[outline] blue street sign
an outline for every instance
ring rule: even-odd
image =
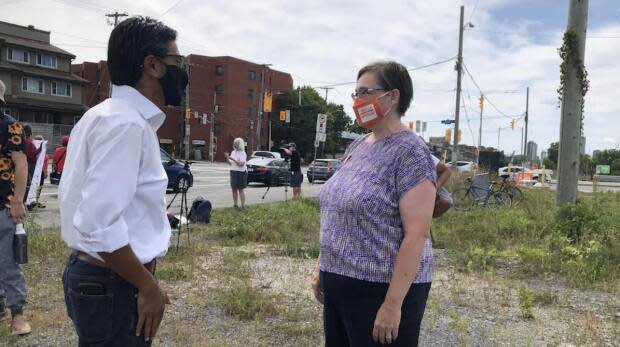
[[[444,119],[446,120],[442,120],[441,123],[447,125],[454,123],[455,123],[455,120],[449,119]]]

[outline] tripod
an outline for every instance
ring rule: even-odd
[[[188,246],[191,244],[190,239],[190,234],[189,217],[188,219],[189,211],[187,199],[187,192],[189,188],[188,186],[183,186],[178,189],[168,205],[166,209],[167,211],[171,207],[178,195],[181,194],[181,201],[179,215],[179,221],[177,237],[176,251],[178,252],[179,248],[181,235],[183,230],[183,219],[185,219],[185,230],[186,228]],[[191,162],[185,161],[185,169],[189,169]]]
[[[284,183],[285,191],[285,202],[289,201],[288,200],[288,189],[290,185],[292,175],[290,169],[290,165],[289,161],[285,159],[285,161],[287,172],[286,179]],[[265,192],[262,197],[262,200],[264,200],[269,191],[271,187],[274,183],[274,179],[270,177],[269,183]],[[275,181],[276,185],[279,183],[279,177],[276,177]]]

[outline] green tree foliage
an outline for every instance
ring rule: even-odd
[[[305,86],[298,90],[293,90],[277,96],[274,101],[274,111],[285,110],[290,110],[290,123],[280,121],[277,114],[273,117],[272,126],[272,138],[277,149],[283,143],[295,142],[302,156],[306,162],[312,160],[314,153],[314,142],[316,134],[316,126],[317,114],[323,113],[328,115],[327,126],[327,141],[319,147],[319,156],[326,155],[333,155],[343,152],[341,137],[341,133],[349,128],[352,121],[345,112],[343,106],[332,103],[328,103],[311,87]],[[301,91],[301,105],[299,105],[299,95]]]
[[[544,162],[545,163],[545,167],[551,169],[557,169],[558,162],[559,146],[559,142],[554,142],[550,144],[550,146],[547,151],[547,157]]]

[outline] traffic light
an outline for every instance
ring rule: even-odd
[[[445,138],[444,136],[445,142],[449,144],[451,141],[452,133],[452,129],[446,129],[445,134]]]
[[[285,121],[286,119],[286,111],[283,110],[279,112],[279,120],[281,121]]]
[[[192,114],[191,110],[190,108],[186,108],[185,113],[185,117],[186,119],[190,119]]]
[[[462,135],[461,129],[459,129],[457,135],[456,140],[457,144],[461,142],[461,133]]]
[[[272,110],[272,92],[268,91],[267,90],[264,94],[263,105],[263,112],[271,112]]]
[[[408,124],[408,128],[411,130],[413,130],[414,123],[413,121],[409,121]]]
[[[483,110],[484,104],[484,97],[482,94],[479,98],[479,106],[481,111]]]
[[[213,145],[217,145],[217,137],[213,136]]]
[[[510,124],[511,128],[512,129],[514,130],[516,126],[516,121],[517,120],[513,119]]]

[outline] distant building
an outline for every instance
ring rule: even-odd
[[[586,138],[583,136],[581,136],[580,141],[580,154],[582,154],[582,155],[586,153]]]
[[[538,147],[536,142],[532,141],[528,141],[526,153],[527,153],[527,161],[531,161],[530,162],[539,160],[538,159],[537,154]]]
[[[189,68],[189,107],[191,111],[190,124],[190,152],[192,157],[199,151],[201,158],[208,158],[211,127],[213,126],[215,161],[225,161],[224,152],[231,150],[234,138],[240,137],[246,140],[248,151],[269,148],[269,121],[278,119],[278,110],[263,114],[260,123],[261,131],[260,144],[256,139],[261,80],[265,91],[271,91],[273,95],[292,90],[293,80],[290,74],[271,69],[266,66],[228,56],[212,57],[192,54],[186,57]],[[91,107],[108,97],[109,80],[106,61],[95,63],[86,62],[72,66],[72,70],[88,81],[83,103]],[[160,146],[179,158],[184,152],[184,123],[185,107],[163,107],[167,116],[165,122],[158,131]],[[214,124],[209,124],[213,113]]]
[[[547,160],[548,155],[546,151],[542,151],[541,154],[541,156],[540,161],[543,162],[546,158]]]
[[[0,21],[0,78],[7,87],[5,98],[6,106],[1,110],[23,123],[31,125],[33,129],[33,135],[43,135],[48,141],[48,151],[59,145],[62,135],[68,135],[74,125],[86,110],[82,102],[83,86],[87,81],[71,73],[71,62],[76,56],[50,43],[50,32],[37,29],[33,26],[26,27]]]
[[[596,157],[597,156],[601,153],[601,150],[594,150],[593,152],[593,156],[592,158]]]

